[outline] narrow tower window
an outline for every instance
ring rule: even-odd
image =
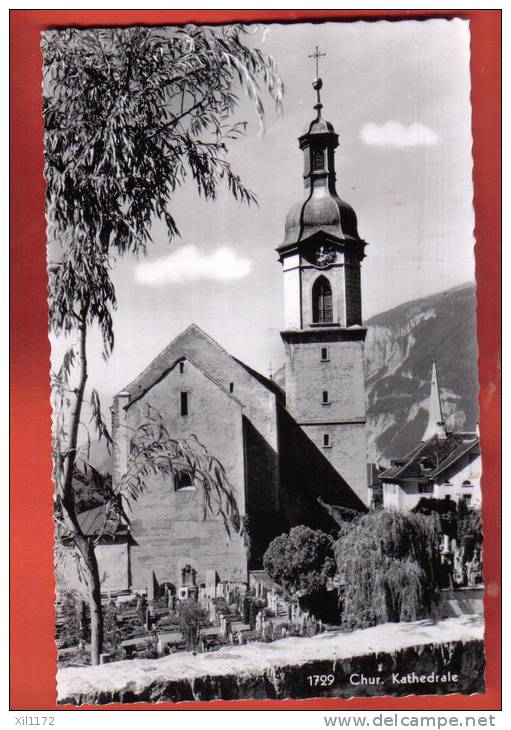
[[[180,394],[181,416],[187,416],[189,411],[188,394],[186,391],[182,391]]]
[[[179,365],[179,369],[180,373],[183,373],[184,371],[184,362],[180,362]]]
[[[313,172],[320,171],[324,169],[324,149],[312,149],[312,163],[311,167]]]
[[[320,276],[315,282],[312,289],[313,322],[320,324],[333,322],[332,289],[330,283],[326,277]]]
[[[329,404],[328,391],[325,390],[322,394],[322,403],[324,404]]]
[[[325,447],[329,447],[330,445],[330,438],[329,434],[323,434],[323,446]]]
[[[232,393],[234,392],[234,384],[232,381],[229,385],[229,392]]]
[[[322,348],[321,349],[321,361],[327,361],[329,360],[328,353],[328,348],[324,347]]]

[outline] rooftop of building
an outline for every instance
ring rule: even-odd
[[[123,522],[119,514],[112,509],[106,503],[78,513],[77,518],[78,523],[84,535],[89,536],[98,536],[102,534],[113,536],[123,533],[127,533],[127,527]]]
[[[443,438],[436,434],[430,438],[420,443],[402,459],[392,460],[391,466],[379,475],[379,481],[395,481],[420,478],[434,479],[480,442],[476,433],[450,432]]]
[[[279,401],[284,401],[284,391],[275,383],[246,364],[229,354],[221,345],[194,323],[177,336],[157,355],[140,375],[121,391],[130,395],[130,403],[142,396],[149,390],[182,359],[187,359],[204,373],[233,399],[238,400],[237,395],[229,391],[229,380],[236,378],[236,371],[241,370],[275,395]]]

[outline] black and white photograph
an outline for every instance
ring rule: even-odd
[[[469,694],[484,692],[482,465],[479,436],[469,22],[464,19],[62,28],[42,32],[43,96],[55,545],[55,624],[57,701],[61,705]]]

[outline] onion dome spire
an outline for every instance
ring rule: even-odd
[[[352,207],[340,198],[336,191],[335,150],[338,146],[339,139],[333,125],[322,117],[321,91],[323,82],[319,75],[319,59],[326,55],[316,46],[315,51],[308,56],[316,61],[316,76],[312,85],[316,93],[316,117],[306,125],[304,132],[299,138],[299,144],[304,156],[304,170],[303,174],[304,198],[291,209],[286,218],[284,246],[307,238],[319,231],[332,235],[341,240],[361,241],[358,233],[356,215]]]

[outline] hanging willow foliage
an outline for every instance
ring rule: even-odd
[[[228,159],[228,144],[245,133],[246,122],[234,119],[241,91],[249,96],[262,126],[264,117],[263,94],[265,90],[280,110],[283,86],[272,58],[258,49],[247,47],[248,29],[238,24],[215,28],[188,26],[180,28],[155,28],[141,27],[50,30],[42,35],[44,81],[45,169],[49,223],[57,240],[71,229],[75,238],[98,242],[104,254],[141,253],[151,239],[151,223],[157,218],[165,222],[170,240],[178,233],[172,205],[174,193],[185,181],[193,182],[202,198],[215,200],[219,184],[226,184],[233,197],[245,203],[255,202],[255,195],[245,186]]]
[[[359,517],[350,522],[343,523],[334,550],[337,567],[343,587],[342,596],[342,623],[347,629],[363,628],[386,622],[413,621],[427,616],[439,598],[440,554],[439,550],[440,540],[439,522],[438,517],[379,510]]]

